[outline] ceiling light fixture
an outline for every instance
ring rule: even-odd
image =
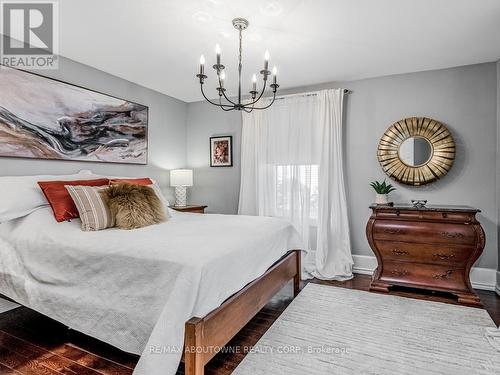
[[[232,22],[234,27],[239,33],[238,78],[238,98],[237,102],[230,100],[226,94],[226,90],[224,86],[226,78],[225,67],[221,63],[221,50],[219,44],[216,45],[216,64],[212,66],[215,70],[218,78],[218,85],[216,88],[219,98],[218,103],[207,98],[203,88],[204,82],[207,77],[204,72],[205,60],[203,54],[200,58],[200,70],[198,75],[202,96],[210,103],[219,107],[225,111],[242,110],[248,113],[255,109],[261,110],[269,108],[275,101],[277,89],[279,86],[277,83],[277,69],[275,66],[272,71],[273,77],[273,83],[269,85],[272,90],[273,96],[271,102],[265,106],[259,107],[255,106],[262,97],[266,89],[268,77],[272,73],[269,69],[269,52],[266,51],[264,57],[264,69],[259,72],[263,77],[263,86],[260,94],[257,90],[257,77],[255,73],[252,78],[252,90],[248,92],[252,97],[247,101],[242,103],[241,73],[242,75],[242,31],[248,28],[249,23],[246,19],[240,18],[235,18]]]

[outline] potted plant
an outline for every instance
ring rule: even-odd
[[[390,184],[386,184],[385,180],[381,183],[377,181],[371,182],[370,184],[376,192],[376,196],[375,203],[378,204],[384,205],[388,204],[388,194],[393,191],[397,189]]]

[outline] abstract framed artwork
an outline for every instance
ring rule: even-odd
[[[0,66],[0,156],[9,157],[117,163],[147,164],[148,146],[148,107],[143,105],[29,72]]]
[[[210,137],[210,167],[233,167],[232,150],[232,136],[218,136],[216,137]]]

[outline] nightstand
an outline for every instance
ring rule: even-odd
[[[203,214],[207,206],[205,205],[189,205],[185,206],[169,206],[169,208],[181,212],[201,213]]]

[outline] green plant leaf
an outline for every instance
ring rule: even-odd
[[[392,184],[388,184],[385,179],[381,183],[377,181],[370,182],[370,186],[379,194],[387,194],[397,189]]]

